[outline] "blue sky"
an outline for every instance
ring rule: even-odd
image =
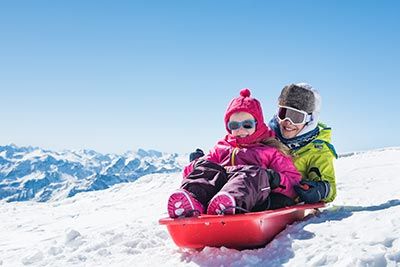
[[[399,1],[391,1],[177,1],[17,1],[0,1],[0,81],[1,99],[0,112],[2,116],[0,144],[32,145],[54,150],[87,148],[106,153],[119,153],[140,148],[160,150],[166,152],[190,152],[198,146],[207,150],[225,134],[223,115],[229,101],[244,87],[249,87],[262,104],[267,121],[276,110],[277,98],[283,86],[293,82],[308,82],[320,91],[323,102],[321,120],[333,128],[333,142],[339,153],[400,145],[398,118],[399,114],[400,36]]]

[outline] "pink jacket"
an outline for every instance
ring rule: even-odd
[[[237,144],[229,135],[223,140],[219,141],[215,147],[204,157],[206,159],[219,164],[225,167],[229,166],[246,165],[252,165],[259,166],[266,169],[271,169],[279,173],[281,178],[281,185],[285,186],[285,189],[279,188],[273,190],[273,192],[281,193],[289,197],[294,198],[296,195],[293,186],[298,184],[301,179],[301,176],[294,165],[291,158],[282,154],[278,149],[260,143],[248,145],[244,147]],[[184,168],[183,175],[185,178],[192,172],[194,163],[194,161]]]

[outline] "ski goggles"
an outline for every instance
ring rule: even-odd
[[[312,119],[312,115],[307,113],[307,112],[290,107],[286,106],[282,106],[280,104],[279,107],[277,114],[277,118],[281,121],[287,120],[291,122],[294,125],[299,125],[310,122]]]
[[[248,119],[250,120],[245,120],[240,122],[236,121],[229,121],[227,125],[227,128],[232,131],[233,130],[237,130],[243,127],[243,128],[248,130],[254,128],[256,125],[256,121],[254,120],[252,120]]]

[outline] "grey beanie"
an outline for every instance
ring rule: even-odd
[[[285,86],[282,90],[278,100],[280,105],[292,107],[301,110],[305,111],[310,114],[315,111],[319,111],[319,107],[318,100],[314,90],[311,85],[304,83],[300,83],[298,84],[292,84]]]

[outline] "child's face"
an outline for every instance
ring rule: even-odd
[[[291,123],[291,122],[287,120],[284,120],[279,122],[281,132],[284,138],[290,139],[296,137],[297,134],[305,127],[305,123],[300,125],[295,125]]]
[[[231,122],[238,122],[240,123],[247,120],[251,120],[253,121],[255,120],[253,116],[249,113],[245,112],[237,112],[239,113],[234,113],[231,115],[228,123]],[[231,134],[234,136],[239,137],[245,137],[250,135],[254,133],[256,129],[256,127],[254,123],[254,127],[250,128],[241,126],[241,127],[235,130],[231,130]]]

